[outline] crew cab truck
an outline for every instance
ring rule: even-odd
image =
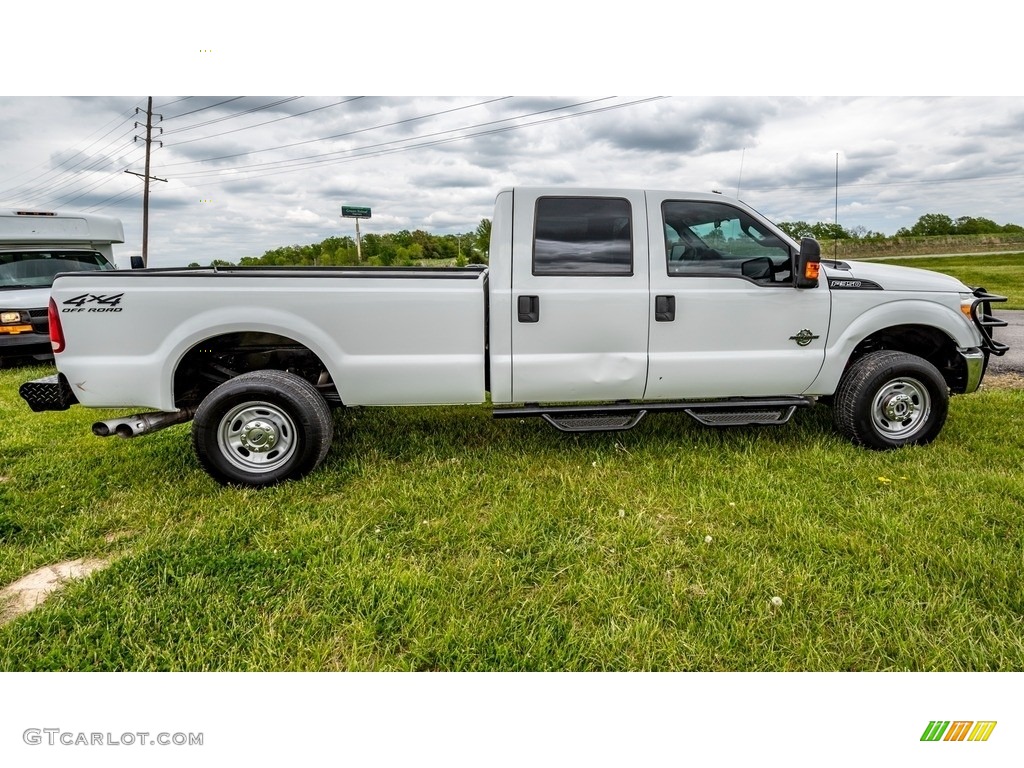
[[[332,407],[484,403],[489,395],[497,417],[541,416],[562,430],[627,429],[648,412],[683,411],[709,425],[784,423],[796,409],[823,400],[832,404],[837,428],[857,444],[879,449],[929,443],[944,426],[950,394],[977,390],[990,357],[1007,349],[993,338],[991,304],[1006,300],[945,275],[907,268],[823,260],[813,238],[798,243],[744,203],[715,194],[615,189],[514,188],[496,195],[488,268],[239,268],[163,269],[59,275],[52,287],[50,328],[58,375],[22,384],[21,395],[33,409],[143,407],[154,411],[95,423],[95,434],[133,436],[192,419],[192,442],[200,464],[220,483],[262,486],[300,477],[319,466],[332,443]]]
[[[124,242],[122,222],[112,217],[67,212],[28,210],[0,210],[0,360],[29,357],[46,362],[52,359],[48,327],[48,303],[51,284],[57,273],[80,270],[112,270],[116,268],[111,244]]]

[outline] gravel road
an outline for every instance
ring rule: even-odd
[[[998,373],[1011,373],[1024,374],[1024,311],[1001,310],[997,304],[993,308],[993,315],[1010,323],[1008,327],[995,329],[993,335],[995,339],[1010,346],[1009,351],[1002,357],[992,357],[989,366],[989,372]]]

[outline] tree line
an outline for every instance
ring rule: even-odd
[[[997,234],[1017,234],[1024,233],[1024,227],[1010,223],[1001,226],[989,218],[965,216],[954,219],[948,215],[931,213],[921,216],[913,226],[900,228],[893,237],[968,235]],[[849,229],[834,223],[819,222],[812,224],[802,221],[781,222],[777,225],[790,236],[798,239],[809,234],[820,240],[869,239],[882,239],[890,237],[884,233],[867,230],[865,227],[859,226]]]
[[[428,264],[432,261],[459,266],[487,263],[490,234],[490,220],[484,218],[473,232],[437,235],[420,230],[381,234],[371,233],[362,236],[359,250],[354,238],[333,236],[318,243],[285,246],[269,250],[259,257],[243,257],[238,264],[242,266],[410,266]],[[216,260],[210,266],[234,266],[231,262]],[[201,266],[193,262],[192,267]]]

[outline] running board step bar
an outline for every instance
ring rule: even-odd
[[[633,428],[646,414],[645,410],[633,412],[606,414],[602,413],[586,414],[570,414],[558,416],[548,413],[540,414],[544,420],[561,431],[567,432],[623,431]]]
[[[783,408],[773,409],[764,408],[758,409],[728,409],[699,411],[691,409],[684,409],[686,413],[702,424],[709,426],[769,425],[774,424],[783,424],[789,421],[796,409],[797,405],[791,405]]]
[[[717,401],[696,401],[634,403],[628,401],[599,405],[561,406],[547,406],[533,404],[517,407],[496,409],[493,413],[494,418],[515,418],[540,417],[561,431],[570,432],[619,431],[631,429],[649,412],[674,412],[683,411],[702,424],[709,426],[732,426],[782,424],[788,422],[797,408],[813,405],[814,399],[799,397],[780,397],[776,398],[744,399],[740,398]]]

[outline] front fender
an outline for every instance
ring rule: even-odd
[[[894,298],[884,304],[867,307],[856,307],[856,296],[847,301],[835,301],[823,367],[804,395],[830,395],[835,392],[853,351],[863,340],[880,331],[901,326],[919,326],[937,329],[946,335],[960,349],[978,347],[981,341],[979,334],[966,317],[956,309],[933,300]],[[959,305],[959,295],[948,300]],[[837,307],[837,303],[848,306]]]

